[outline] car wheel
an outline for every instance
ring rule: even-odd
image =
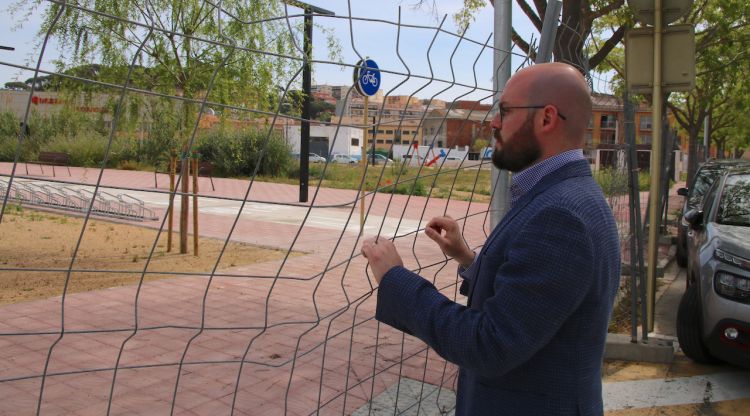
[[[702,311],[698,284],[692,284],[686,290],[680,302],[677,315],[677,337],[683,353],[697,363],[713,363],[717,361],[710,353],[703,342],[701,334],[702,317]]]

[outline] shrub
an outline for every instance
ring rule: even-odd
[[[269,137],[266,132],[253,129],[234,132],[218,131],[199,137],[195,149],[201,155],[201,159],[213,162],[218,174],[228,176],[249,176],[254,174],[257,168],[257,174],[272,176],[289,175],[294,169],[289,147],[280,136],[272,133]]]
[[[104,158],[108,143],[109,137],[92,130],[83,130],[72,136],[59,135],[53,138],[49,143],[45,145],[43,150],[46,150],[66,153],[70,155],[70,164],[75,166],[100,167]],[[132,141],[127,137],[114,136],[112,140],[107,160],[107,167],[112,167],[117,166],[123,160],[133,159],[134,153],[132,146]]]

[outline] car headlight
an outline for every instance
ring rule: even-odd
[[[724,297],[746,303],[750,302],[750,279],[739,276],[729,273],[720,271],[716,273],[715,280],[715,289],[718,294]]]
[[[750,270],[750,260],[745,259],[741,257],[734,255],[720,249],[715,249],[714,253],[714,257],[726,263]]]

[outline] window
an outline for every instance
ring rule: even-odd
[[[437,146],[439,147],[443,147],[443,142],[441,141],[437,141]]]
[[[594,125],[594,123],[593,116],[589,119],[588,128],[589,128],[593,129]]]
[[[359,139],[355,138],[352,138],[351,141],[351,146],[359,146]]]
[[[645,115],[641,115],[640,118],[640,130],[651,130],[652,128],[652,116]]]
[[[377,133],[382,134],[385,132],[382,130],[377,130]]]
[[[391,144],[393,141],[390,139],[386,139],[385,142],[387,144]]]
[[[389,135],[393,134],[393,130],[387,130],[386,129],[385,134],[389,134]]]
[[[384,143],[383,139],[378,139],[377,142],[378,144],[382,144]]]
[[[640,135],[638,139],[638,143],[636,144],[651,144],[652,142],[652,136],[650,135]]]
[[[609,115],[605,114],[601,116],[601,120],[600,127],[603,129],[612,129],[616,128],[616,117],[613,115]]]
[[[593,145],[593,133],[589,131],[588,130],[585,134],[585,145],[588,147],[592,147]]]
[[[601,143],[612,144],[616,144],[615,133],[614,131],[603,131],[601,132],[600,141]]]

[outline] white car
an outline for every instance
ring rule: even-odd
[[[374,163],[375,165],[384,164],[387,166],[392,164],[393,160],[382,155],[376,153],[375,156]],[[373,164],[373,155],[368,153],[367,158],[367,163],[369,164]]]
[[[357,160],[348,155],[344,154],[333,154],[331,157],[331,162],[333,163],[348,164],[357,164],[358,162]]]
[[[326,163],[327,161],[327,159],[321,156],[314,153],[309,153],[309,162],[314,163]]]

